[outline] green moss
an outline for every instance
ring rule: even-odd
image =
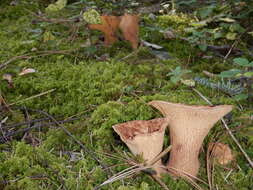
[[[9,64],[6,68],[0,70],[0,79],[5,72],[13,75],[14,88],[9,88],[6,82],[1,82],[0,91],[8,103],[17,103],[17,105],[46,111],[58,118],[63,118],[85,112],[80,120],[64,125],[72,134],[88,148],[96,153],[98,158],[111,167],[114,172],[119,172],[128,167],[120,160],[105,156],[101,152],[115,156],[124,157],[129,150],[120,140],[118,135],[112,130],[112,125],[133,120],[146,120],[161,117],[161,113],[147,105],[149,101],[158,100],[197,105],[207,105],[207,103],[187,87],[181,84],[172,84],[166,74],[179,65],[193,71],[192,75],[201,75],[202,70],[218,73],[231,65],[222,64],[217,60],[204,61],[197,56],[198,51],[180,40],[176,39],[167,41],[163,39],[162,33],[157,31],[170,27],[180,32],[193,20],[185,15],[164,15],[158,17],[156,22],[144,18],[145,22],[151,26],[149,29],[141,26],[141,38],[145,39],[163,46],[165,51],[169,52],[174,58],[166,61],[156,60],[146,47],[133,54],[128,42],[120,41],[111,47],[97,47],[91,51],[86,48],[81,49],[70,56],[66,55],[54,55],[25,60],[18,60]],[[51,126],[28,132],[42,141],[36,146],[20,140],[0,145],[0,189],[69,189],[90,190],[107,179],[107,175],[90,155],[80,148],[78,144],[59,127]],[[13,9],[9,6],[0,9],[1,26],[0,37],[0,63],[5,62],[14,56],[30,53],[32,48],[40,50],[70,49],[78,47],[85,41],[86,34],[80,34],[74,43],[61,41],[70,36],[65,27],[56,25],[49,25],[31,24],[31,17],[26,15],[21,4]],[[252,189],[252,170],[246,162],[243,156],[219,123],[216,124],[205,140],[203,147],[205,152],[209,142],[216,138],[230,145],[236,156],[236,161],[226,167],[234,169],[227,179],[228,184],[224,180],[229,171],[220,166],[216,165],[213,173],[215,183],[221,189],[228,189],[232,187],[239,189]],[[252,111],[246,108],[242,112],[234,108],[229,126],[248,153],[252,158],[252,137],[244,134],[252,129],[250,121],[239,117],[251,117]],[[107,190],[159,190],[160,186],[144,174],[137,174],[134,178],[124,179],[124,185],[121,180],[101,188]],[[220,92],[201,86],[195,87],[215,104],[236,104],[233,100]],[[164,175],[163,179],[170,189],[178,190],[193,189],[191,185],[180,179],[176,180]],[[24,121],[24,114],[14,108],[13,112],[7,113],[0,117],[0,122],[8,115],[8,124]],[[201,152],[200,156],[201,166],[199,176],[207,181],[205,162],[205,153]],[[43,34],[47,30],[55,36],[54,41],[43,42]],[[36,73],[19,76],[18,74],[24,67],[36,69]],[[29,98],[52,89],[56,90],[39,97]],[[32,112],[28,115],[32,118],[42,118],[40,114]],[[109,55],[106,61],[98,61],[101,55]],[[41,33],[37,35],[30,29],[40,29]],[[66,9],[58,15],[72,14]],[[169,138],[166,134],[165,141],[165,146],[169,145]],[[239,130],[237,126],[245,126],[244,130]],[[21,139],[24,134],[20,134],[16,138]],[[209,187],[200,184],[204,189]],[[130,58],[122,59],[130,54]],[[36,5],[30,5],[36,10]],[[8,181],[7,185],[1,182]],[[20,126],[21,129],[28,126]],[[153,26],[157,27],[152,31]]]
[[[177,30],[181,30],[185,28],[187,25],[188,27],[190,23],[194,21],[194,19],[190,18],[189,15],[181,14],[169,14],[167,15],[163,15],[158,17],[158,21],[159,25],[160,26],[164,28],[170,27],[173,28],[177,28]]]

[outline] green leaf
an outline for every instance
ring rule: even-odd
[[[235,40],[237,35],[237,33],[234,33],[230,32],[226,34],[226,38],[229,40]]]
[[[204,19],[211,16],[215,8],[216,7],[212,5],[207,7],[202,8],[199,10],[198,10],[197,14],[199,15],[201,19]]]
[[[223,37],[223,33],[221,32],[217,32],[215,33],[214,34],[214,39],[222,38]]]
[[[246,94],[239,94],[235,96],[234,95],[234,99],[238,101],[242,100],[246,100],[248,97],[248,95]]]
[[[199,28],[203,27],[207,25],[207,22],[205,21],[202,21],[198,22],[194,22],[189,24],[194,27]]]
[[[173,76],[170,78],[171,82],[173,82],[175,85],[179,80],[180,82],[180,77],[178,76]]]
[[[207,45],[203,44],[199,44],[201,45],[198,45],[199,49],[204,52],[205,51],[207,50]]]
[[[237,69],[232,69],[230,70],[221,72],[219,76],[225,78],[229,78],[234,77],[238,74],[242,72],[241,70]]]
[[[232,23],[229,27],[229,30],[232,32],[241,32],[239,33],[245,32],[245,28],[243,28],[240,24],[236,23],[233,24]]]
[[[251,78],[249,77],[253,77],[253,71],[248,71],[250,72],[246,72],[242,75],[244,76],[247,77]]]
[[[223,21],[226,22],[231,23],[235,22],[235,20],[230,18],[219,18],[219,21]]]
[[[181,72],[181,67],[179,66],[177,66],[174,71],[174,74],[180,74]]]
[[[249,61],[245,58],[236,58],[232,60],[234,61],[233,62],[238,65],[243,66],[248,66],[249,65]]]

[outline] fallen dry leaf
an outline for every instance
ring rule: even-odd
[[[37,71],[35,69],[31,68],[24,68],[19,74],[19,76],[25,75],[30,73],[34,73]]]
[[[154,49],[161,50],[159,49],[163,49],[163,47],[153,43],[148,42],[144,40],[141,40],[141,44],[145,46],[150,47]]]
[[[139,30],[139,26],[138,21],[139,23],[139,19],[138,15],[131,15],[126,13],[125,15],[121,17],[121,21],[120,22],[119,27],[123,34],[125,40],[128,40],[131,44],[133,49],[136,49],[138,46],[138,42],[139,42],[138,38]]]
[[[216,160],[219,164],[224,165],[228,164],[229,163],[234,159],[232,153],[232,152],[228,145],[227,144],[219,143],[211,143],[210,142],[209,147],[211,151],[211,154],[212,158]]]
[[[7,80],[8,83],[12,83],[12,75],[10,74],[3,74],[2,78],[4,79],[2,80]]]
[[[174,33],[172,32],[174,31],[168,30],[163,33],[165,39],[175,39],[176,37]]]
[[[110,45],[117,41],[117,39],[116,32],[119,26],[120,20],[120,18],[116,16],[112,16],[104,15],[102,17],[101,15],[102,24],[89,24],[88,26],[90,29],[102,31],[104,34],[104,41],[105,45]]]
[[[133,49],[137,49],[139,41],[138,39],[139,29],[139,25],[138,23],[139,19],[138,15],[134,15],[126,14],[124,16],[116,17],[118,16],[113,16],[105,15],[101,16],[102,24],[89,24],[88,26],[90,29],[102,31],[104,34],[104,41],[105,45],[110,45],[117,41],[118,39],[116,33],[119,28],[122,32],[124,39],[130,42]]]
[[[9,88],[13,88],[14,87],[12,79],[12,75],[10,74],[3,74],[2,78],[4,79],[2,80],[6,80],[9,86]]]

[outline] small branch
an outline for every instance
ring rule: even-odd
[[[108,175],[111,175],[112,174],[110,170],[107,170],[108,167],[98,158],[97,158],[95,153],[87,148],[83,143],[82,143],[70,132],[62,125],[51,115],[46,112],[41,110],[29,109],[27,110],[29,110],[37,112],[46,116],[49,118],[59,127],[69,136],[86,152],[87,153],[96,161],[100,164],[102,168],[106,171]]]
[[[238,147],[243,154],[246,159],[252,168],[253,168],[253,163],[251,159],[248,155],[244,150],[239,142],[235,137],[232,132],[229,128],[227,124],[224,119],[223,117],[221,120],[223,124],[223,125],[228,132],[231,137]],[[197,89],[193,88],[191,89],[194,91],[203,99],[210,105],[214,105],[202,94]]]
[[[150,175],[162,188],[166,190],[170,190],[164,182],[156,176],[152,175]]]
[[[46,51],[48,50],[44,51],[39,51],[32,53],[22,55],[13,57],[7,61],[1,64],[0,65],[0,69],[4,68],[5,67],[9,64],[17,60],[22,59],[31,59],[36,57],[45,56],[56,54],[61,54],[70,55],[74,56],[73,55],[69,53],[71,52],[80,50],[78,49],[73,49],[71,50],[58,50]],[[33,55],[34,54],[36,55]]]
[[[57,89],[53,89],[46,91],[36,95],[30,97],[16,102],[9,104],[9,106],[10,106],[20,103],[33,99],[44,95],[52,92],[56,90]]]
[[[172,145],[169,146],[163,151],[153,159],[146,165],[148,165],[152,166],[153,165],[164,156],[169,152],[170,152],[171,148],[172,150]]]
[[[21,133],[27,132],[33,129],[42,127],[51,126],[55,126],[55,123],[54,122],[50,122],[48,123],[35,123],[33,126],[21,129],[18,130],[5,133],[5,135],[4,136],[0,138],[0,143],[4,143],[11,140],[10,139],[10,138],[17,135]],[[57,121],[61,124],[71,122],[78,119],[79,118],[70,118],[72,119],[68,119],[61,121]],[[34,123],[34,120],[30,121],[32,122],[22,122],[26,124],[30,124]]]

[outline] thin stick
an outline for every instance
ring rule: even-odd
[[[152,166],[153,165],[165,155],[172,149],[172,145],[169,146],[162,152],[149,162],[147,165],[151,165]]]
[[[52,92],[56,90],[57,89],[52,89],[47,91],[46,91],[36,95],[30,97],[16,102],[9,104],[9,106],[15,105],[15,104],[23,102],[36,98],[44,95]]]
[[[223,125],[228,132],[231,137],[238,147],[243,154],[246,159],[249,163],[252,168],[253,168],[253,163],[251,159],[248,155],[244,150],[238,141],[235,137],[232,132],[229,128],[227,124],[224,119],[223,117],[221,120],[223,124]],[[201,98],[205,100],[208,104],[213,105],[203,94],[196,89],[194,88],[191,89],[196,92]]]
[[[212,147],[208,146],[206,158],[207,168],[207,173],[209,188],[209,190],[212,190],[212,185],[211,170],[211,163],[209,162],[211,162],[210,158],[211,160],[210,156],[211,152],[211,148]]]
[[[69,50],[60,50],[44,51],[38,51],[34,53],[31,53],[18,56],[13,57],[7,61],[1,64],[0,65],[0,69],[4,68],[5,67],[12,62],[17,60],[20,59],[29,59],[42,56],[46,56],[54,54],[60,54],[71,55],[73,54],[69,54],[74,51],[78,51],[78,49],[71,49]],[[32,55],[35,54],[37,55]]]
[[[95,153],[89,149],[81,142],[70,132],[53,117],[53,116],[46,112],[41,110],[31,109],[29,108],[28,110],[37,112],[42,114],[48,117],[59,127],[69,136],[86,152],[87,153],[96,161],[100,164],[102,168],[106,171],[108,175],[111,175],[112,174],[110,170],[108,170],[107,172],[107,167],[99,158],[97,158]]]
[[[160,186],[166,190],[170,190],[164,182],[156,176],[154,175],[150,175]]]

